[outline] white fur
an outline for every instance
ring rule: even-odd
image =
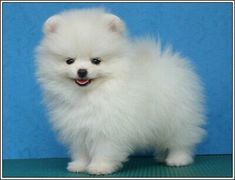
[[[100,9],[83,9],[63,12],[45,23],[44,28],[45,35],[37,50],[37,75],[44,91],[45,101],[49,109],[52,124],[57,131],[61,140],[69,146],[72,161],[68,166],[68,170],[74,172],[86,171],[92,174],[104,174],[111,173],[121,167],[122,162],[126,161],[128,156],[136,150],[148,149],[152,148],[156,150],[156,159],[164,152],[167,156],[163,160],[170,166],[187,165],[193,161],[193,150],[196,144],[200,142],[204,134],[204,130],[200,127],[204,121],[202,86],[190,63],[178,54],[172,52],[169,47],[162,51],[160,44],[148,38],[132,42],[127,38],[124,24],[119,18]],[[77,72],[78,68],[87,68],[89,78],[97,78],[87,86],[81,88],[72,79],[77,79]],[[100,57],[103,61],[98,65],[92,64],[89,59],[93,57]],[[70,65],[64,63],[67,57],[77,58],[75,62]]]

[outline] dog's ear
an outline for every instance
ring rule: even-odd
[[[53,15],[55,16],[52,16],[46,20],[46,22],[44,24],[43,30],[44,34],[48,34],[56,32],[56,30],[57,30],[60,19],[61,18],[57,15]]]
[[[108,25],[109,29],[113,32],[116,32],[122,34],[125,32],[125,25],[121,19],[115,15],[111,14],[107,14],[106,17],[105,17],[108,23]]]

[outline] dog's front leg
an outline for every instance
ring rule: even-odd
[[[108,174],[112,173],[118,169],[121,168],[123,162],[126,161],[129,154],[127,149],[124,148],[126,147],[112,141],[102,141],[104,142],[99,142],[93,147],[92,152],[93,150],[92,155],[90,164],[89,164],[87,169],[88,173],[93,174],[99,175],[100,174]]]

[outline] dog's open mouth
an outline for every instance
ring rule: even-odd
[[[92,80],[90,79],[75,79],[75,83],[79,85],[80,86],[86,86],[91,83]]]

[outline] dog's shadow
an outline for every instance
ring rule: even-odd
[[[112,176],[125,177],[136,176],[140,177],[141,175],[143,176],[147,171],[151,171],[157,168],[155,167],[158,166],[165,166],[165,164],[163,163],[158,162],[153,158],[155,157],[149,156],[140,156],[136,157],[130,157],[128,161],[124,163],[122,168],[115,172],[111,174],[104,176]]]

